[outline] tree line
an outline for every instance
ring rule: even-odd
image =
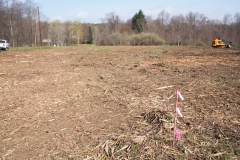
[[[13,0],[0,0],[0,29],[0,39],[5,39],[9,41],[12,46],[32,46],[41,45],[40,36],[43,39],[52,39],[51,44],[64,45],[94,44],[99,45],[159,45],[163,44],[176,45],[190,45],[194,46],[199,45],[211,45],[212,40],[219,37],[224,38],[232,42],[235,47],[240,47],[240,13],[235,13],[235,15],[225,14],[222,20],[210,19],[203,14],[190,12],[185,15],[170,16],[170,15],[167,11],[161,10],[155,19],[150,16],[146,16],[141,10],[124,22],[115,12],[108,13],[101,19],[101,23],[96,24],[92,23],[82,23],[78,20],[72,21],[67,21],[63,22],[58,19],[51,21],[42,13],[38,14],[38,5],[32,0],[21,1]]]

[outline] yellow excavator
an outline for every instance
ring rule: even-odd
[[[231,48],[232,43],[230,42],[226,42],[226,39],[224,38],[216,38],[216,39],[212,41],[212,47],[219,48]]]

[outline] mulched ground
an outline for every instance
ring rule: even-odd
[[[222,49],[187,47],[157,46],[133,47],[125,46],[115,47],[81,46],[79,47],[61,47],[36,50],[8,51],[0,52],[0,144],[0,160],[31,159],[67,159],[71,160],[84,159],[88,160],[123,159],[240,159],[240,49]],[[179,101],[179,107],[184,117],[178,117],[177,127],[181,130],[181,140],[176,142],[175,147],[172,147],[173,127],[173,119],[175,103],[175,90],[179,90],[185,99],[184,101]]]

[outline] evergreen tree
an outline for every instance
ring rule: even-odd
[[[136,33],[140,33],[144,31],[146,24],[146,19],[144,13],[143,14],[142,10],[138,10],[140,11],[134,15],[132,19],[132,28]]]
[[[88,31],[89,29],[88,34],[87,43],[89,44],[93,44],[93,39],[92,30],[90,26],[88,28]]]

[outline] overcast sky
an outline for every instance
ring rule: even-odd
[[[87,22],[92,23],[97,23],[101,22],[101,19],[104,18],[107,13],[113,12],[120,17],[121,20],[125,21],[132,18],[137,12],[141,9],[146,16],[152,16],[153,19],[157,18],[157,15],[163,10],[169,12],[171,17],[182,14],[185,15],[190,12],[198,13],[203,14],[210,19],[216,19],[221,20],[225,14],[230,14],[234,16],[238,11],[240,14],[240,0],[230,0],[226,1],[222,0],[90,0],[92,1],[86,0],[34,0],[38,5],[39,3],[40,11],[51,21],[57,19],[64,21],[70,20],[71,21],[75,20],[79,20],[83,23]]]

